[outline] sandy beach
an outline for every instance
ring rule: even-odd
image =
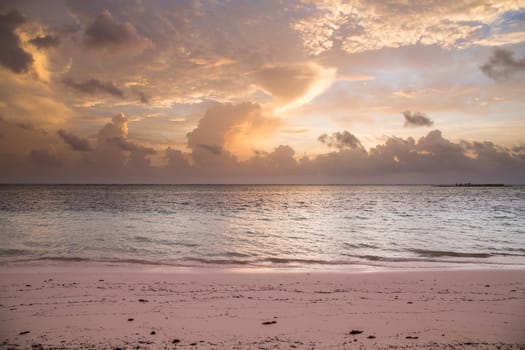
[[[168,270],[113,267],[45,269],[41,268],[4,268],[0,272],[0,340],[2,349],[52,348],[69,349],[83,348],[128,349],[200,348],[235,349],[313,349],[422,349],[522,349],[525,345],[525,270],[478,270],[352,273],[262,272],[215,270]]]

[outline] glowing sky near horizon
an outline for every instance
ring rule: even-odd
[[[473,179],[519,183],[525,174],[525,1],[175,1],[4,1],[0,5],[0,166],[6,170],[0,177],[1,182],[365,182],[442,182]]]

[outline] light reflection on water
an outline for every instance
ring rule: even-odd
[[[144,262],[183,265],[211,264],[229,266],[233,264],[252,266],[341,266],[357,264],[372,265],[393,265],[444,264],[448,262],[504,265],[525,264],[525,187],[472,188],[413,186],[132,186],[0,186],[0,262],[27,259],[48,259]]]

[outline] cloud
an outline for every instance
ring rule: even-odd
[[[109,143],[110,143],[114,144],[124,151],[142,153],[146,155],[152,155],[156,154],[156,151],[152,148],[143,146],[129,141],[121,137],[115,137],[113,138],[109,138],[105,140]]]
[[[309,87],[316,79],[317,75],[316,71],[307,65],[291,65],[287,66],[274,66],[262,68],[254,73],[253,74],[259,86],[260,86],[279,100],[290,101],[299,97],[305,94]]]
[[[336,132],[331,135],[324,134],[318,137],[318,140],[329,147],[332,147],[340,149],[348,148],[351,149],[364,149],[361,143],[358,138],[349,132],[345,130],[341,132]]]
[[[405,119],[405,123],[404,126],[407,127],[419,127],[424,126],[428,127],[432,126],[434,122],[428,117],[423,113],[419,112],[416,112],[412,113],[412,112],[408,110],[403,112],[402,113]]]
[[[63,81],[65,85],[70,87],[77,91],[87,94],[93,95],[99,92],[109,94],[115,97],[124,98],[124,92],[113,83],[108,81],[102,81],[95,79],[91,79],[80,82],[75,82],[72,78],[68,78]]]
[[[58,36],[54,36],[49,34],[48,35],[42,36],[38,36],[28,41],[40,49],[45,49],[49,48],[56,47],[60,44],[60,39]]]
[[[92,162],[95,163],[109,171],[112,169],[119,169],[124,170],[129,167],[146,172],[150,170],[150,160],[146,157],[158,153],[152,148],[141,145],[128,140],[128,119],[122,112],[112,117],[111,122],[106,124],[98,133],[97,138],[97,144],[91,156]]]
[[[124,22],[119,21],[113,17],[109,10],[103,10],[89,26],[85,29],[85,42],[88,47],[99,49],[107,49],[111,51],[128,50],[136,51],[137,50],[142,51],[146,46],[150,45],[150,41],[142,37],[137,31],[134,25],[128,21]]]
[[[224,156],[229,157],[229,152],[234,152],[250,150],[246,143],[249,142],[253,148],[257,143],[259,138],[266,137],[273,132],[280,123],[278,119],[270,117],[264,115],[260,106],[257,104],[246,102],[238,104],[219,104],[207,110],[204,115],[200,120],[196,128],[187,134],[187,146],[191,149],[195,159],[201,162],[206,162],[210,156]]]
[[[15,30],[27,20],[16,10],[13,10],[5,14],[0,14],[0,64],[9,69],[13,72],[18,74],[26,72],[30,67],[34,60],[31,54],[27,52],[21,47],[21,42]]]
[[[220,155],[222,152],[222,147],[217,145],[199,144],[197,146],[210,152],[215,155]]]
[[[128,128],[127,124],[129,119],[122,113],[120,113],[112,117],[111,122],[106,124],[98,133],[99,142],[104,142],[109,139],[120,138],[126,138],[128,134]]]
[[[507,34],[502,38],[499,21],[504,14],[520,8],[518,3],[511,1],[489,1],[480,6],[468,1],[458,3],[457,1],[429,1],[422,4],[416,1],[398,2],[381,1],[351,2],[336,0],[306,2],[309,15],[297,19],[291,26],[301,36],[305,49],[314,56],[338,48],[350,53],[359,53],[369,51],[415,45],[435,45],[446,49],[464,47],[474,45],[485,45],[489,42],[517,42],[519,36],[512,37]],[[487,34],[485,28],[492,28]]]
[[[138,96],[141,103],[146,104],[150,103],[150,96],[146,95],[144,92],[138,91],[136,93]]]
[[[270,94],[280,106],[276,110],[277,114],[290,109],[298,107],[309,102],[326,90],[335,80],[336,69],[324,68],[324,67],[314,64],[291,64],[287,65],[275,65],[264,67],[252,73],[257,85]]]
[[[261,111],[260,106],[256,104],[248,103],[244,103],[235,105],[231,104],[218,105],[209,109],[199,121],[197,128],[187,134],[188,143],[188,147],[194,150],[202,147],[199,145],[215,145],[219,147],[223,147],[229,132],[246,120],[257,118]]]
[[[499,48],[495,49],[492,55],[489,59],[487,63],[483,64],[480,68],[486,75],[494,80],[499,81],[505,80],[509,78],[515,74],[525,72],[525,57],[520,59],[515,59],[513,51],[506,49]]]
[[[183,153],[179,150],[168,147],[165,152],[165,158],[167,162],[166,168],[170,170],[174,170],[178,172],[183,171],[188,169],[190,164],[188,155]]]
[[[520,146],[509,149],[488,141],[465,141],[453,142],[445,138],[439,130],[434,130],[419,139],[392,137],[366,151],[356,136],[347,131],[336,132],[330,135],[321,135],[320,141],[337,150],[313,156],[298,158],[294,149],[288,145],[280,145],[270,152],[257,151],[249,159],[240,160],[227,151],[211,144],[195,144],[190,153],[167,147],[162,158],[164,163],[153,166],[149,157],[158,153],[154,149],[128,139],[128,120],[123,114],[119,114],[100,129],[95,147],[79,156],[73,149],[67,153],[58,154],[52,145],[31,148],[24,156],[16,156],[8,152],[0,152],[0,164],[10,164],[8,173],[0,173],[0,179],[5,182],[24,181],[78,182],[201,183],[432,183],[489,182],[520,183],[525,175],[525,153]],[[206,116],[223,111],[236,112],[256,110],[254,106],[225,105],[218,109],[212,109]],[[48,143],[53,143],[51,137],[62,138],[61,133],[46,135]],[[9,130],[19,130],[9,128],[9,124],[0,120]],[[0,144],[5,141],[0,137]]]
[[[69,145],[72,150],[75,151],[84,151],[84,152],[93,150],[88,140],[77,136],[62,129],[58,129],[57,133],[64,142]]]

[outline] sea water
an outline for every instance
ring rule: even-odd
[[[85,261],[203,267],[290,268],[323,269],[457,267],[525,267],[525,187],[349,186],[185,185],[0,185],[0,263],[62,261]]]

